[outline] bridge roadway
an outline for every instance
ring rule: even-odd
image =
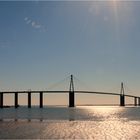
[[[51,91],[47,90],[30,90],[32,91],[28,90],[24,90],[22,91],[4,91],[0,92],[0,94],[3,93],[3,94],[7,94],[22,93],[42,93],[40,92],[45,93],[68,93],[70,92],[65,90],[64,92],[64,90],[60,91],[62,90],[58,91],[53,91],[49,90]],[[120,96],[121,94],[109,92],[105,92],[95,91],[81,91],[77,90],[79,91],[73,91],[76,93],[91,94],[98,94],[107,95],[111,95]],[[139,96],[137,96],[125,94],[124,96],[129,97],[136,98],[134,97],[139,98],[140,98]]]
[[[21,91],[1,91],[0,94],[0,108],[3,108],[3,95],[6,94],[14,94],[15,96],[15,108],[19,107],[18,106],[18,94],[26,94],[27,92],[28,96],[28,107],[31,108],[31,94],[36,93],[40,94],[39,101],[40,99],[40,108],[44,107],[43,106],[43,94],[46,93],[69,93],[69,107],[74,107],[75,105],[75,98],[74,94],[76,93],[81,94],[94,94],[107,95],[120,96],[120,106],[125,106],[125,97],[129,97],[134,98],[134,104],[135,106],[139,105],[140,107],[140,97],[132,95],[124,94],[113,93],[109,92],[105,92],[91,91],[78,91],[80,90],[75,91],[69,90],[71,91],[63,91],[65,90],[59,91],[39,90],[25,90]],[[138,99],[138,104],[137,102]]]

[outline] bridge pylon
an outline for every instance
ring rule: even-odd
[[[122,81],[121,85],[120,98],[120,106],[125,106],[125,101],[124,90],[124,86]]]
[[[70,77],[70,82],[69,95],[69,107],[75,107],[75,98],[74,93],[75,95],[74,91],[74,87],[73,76],[72,74]]]

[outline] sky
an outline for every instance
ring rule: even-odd
[[[140,54],[139,56],[140,49],[139,44],[140,46],[140,2],[136,1],[119,1],[111,0],[102,2],[94,1],[37,1],[0,1],[0,90],[37,90],[48,89],[54,84],[66,78],[62,84],[58,85],[57,89],[69,89],[69,80],[68,76],[72,74],[79,80],[75,81],[75,89],[79,89],[97,91],[120,92],[120,83],[124,81],[125,87],[125,92],[134,95],[140,96],[140,73],[139,75],[140,67]],[[117,98],[105,96],[83,95],[77,95],[78,104],[87,103],[118,103]],[[67,95],[46,95],[44,102],[51,104],[67,104]],[[13,98],[10,94],[5,101],[6,104],[13,102]],[[24,104],[26,103],[26,96],[20,95],[20,102]],[[38,95],[33,95],[33,103],[38,105]]]

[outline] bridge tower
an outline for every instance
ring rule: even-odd
[[[69,107],[75,107],[74,94],[74,85],[73,80],[73,76],[72,74],[70,78],[70,82],[69,95]]]
[[[122,81],[121,85],[120,98],[120,106],[125,106],[125,101],[124,90],[124,86]]]

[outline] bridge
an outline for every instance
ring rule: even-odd
[[[15,108],[18,108],[19,104],[18,106],[18,94],[27,94],[28,96],[28,108],[31,108],[31,94],[34,93],[39,93],[39,97],[40,105],[39,103],[40,108],[43,108],[43,94],[48,93],[64,93],[69,94],[69,107],[75,107],[75,93],[82,94],[88,93],[89,94],[95,94],[108,95],[119,96],[120,98],[120,106],[125,106],[125,97],[129,97],[134,98],[134,106],[140,106],[140,98],[139,96],[135,96],[126,94],[124,94],[124,87],[122,82],[121,85],[121,92],[119,93],[102,92],[96,91],[81,91],[77,90],[79,91],[74,90],[73,74],[72,76],[71,74],[70,79],[70,86],[69,90],[65,91],[67,90],[57,91],[59,90],[54,91],[50,90],[49,92],[49,90],[37,91],[38,90],[33,91],[29,91],[25,90],[21,91],[6,91],[0,92],[0,108],[3,108],[4,106],[3,100],[4,96],[2,95],[7,94],[13,94],[14,96],[14,104]]]

